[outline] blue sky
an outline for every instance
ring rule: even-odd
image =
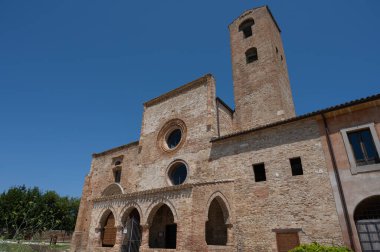
[[[142,103],[161,94],[211,72],[217,80],[217,94],[233,108],[232,80],[228,24],[245,10],[262,5],[268,4],[281,28],[297,115],[380,92],[380,1],[325,0],[315,1],[296,0],[288,1],[199,0],[185,1],[172,0],[128,1],[71,0],[5,1],[0,2],[0,192],[14,185],[38,186],[44,190],[54,190],[63,195],[80,196],[84,178],[90,168],[91,154],[133,141],[138,140],[142,115]]]

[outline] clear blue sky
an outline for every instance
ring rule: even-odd
[[[217,94],[233,108],[233,99],[228,24],[246,9],[268,4],[281,28],[297,114],[300,114],[380,92],[380,1],[325,0],[317,1],[294,0],[290,1],[197,0],[187,1],[169,0],[161,1],[81,0],[10,1],[2,0],[0,7],[0,192],[14,185],[38,186],[44,190],[55,190],[62,195],[80,196],[84,178],[90,168],[91,154],[134,141],[139,138],[142,115],[142,103],[161,94],[208,73],[212,73],[217,81]]]

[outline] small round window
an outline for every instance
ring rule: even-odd
[[[185,164],[181,162],[180,162],[173,164],[170,168],[168,174],[168,176],[170,180],[173,185],[179,185],[183,183],[186,179],[187,175],[187,168]]]
[[[182,135],[182,133],[180,129],[175,129],[169,134],[166,140],[167,145],[169,149],[173,149],[174,148],[180,143]]]
[[[186,139],[187,133],[186,125],[185,124],[182,120],[178,119],[174,119],[169,121],[162,127],[157,136],[157,146],[163,151],[167,153],[173,153],[181,148],[184,144]]]

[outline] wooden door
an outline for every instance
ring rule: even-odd
[[[112,213],[110,213],[109,216],[108,216],[104,227],[102,239],[102,246],[107,247],[113,247],[115,244],[116,238],[116,234],[115,219]]]
[[[300,243],[298,233],[294,232],[290,232],[292,233],[277,233],[276,235],[278,250],[278,252],[287,252],[292,249],[296,247],[301,244]]]

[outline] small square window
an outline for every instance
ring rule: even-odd
[[[116,183],[120,183],[121,177],[121,169],[118,169],[114,171],[114,182]]]
[[[254,20],[250,18],[251,19],[248,19],[241,23],[239,27],[239,31],[242,31],[244,36],[244,38],[246,38],[251,37],[253,33],[252,31],[252,27],[254,24]]]
[[[303,174],[303,170],[301,160],[301,158],[299,157],[295,158],[291,158],[290,161],[291,168],[292,172],[292,176],[304,175]]]
[[[244,38],[248,38],[248,37],[252,36],[253,32],[252,34],[252,28],[250,27],[246,27],[242,30],[242,32],[243,30]]]
[[[266,181],[266,176],[265,167],[264,163],[259,163],[261,164],[254,164],[253,167],[255,179],[256,182]]]
[[[248,49],[245,54],[246,56],[246,63],[248,64],[258,60],[258,57],[257,48],[253,47],[253,48]]]

